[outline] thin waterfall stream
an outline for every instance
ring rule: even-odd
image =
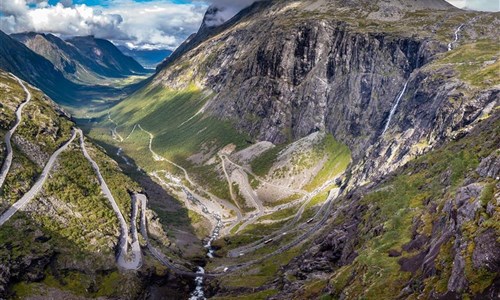
[[[459,33],[465,25],[466,24],[462,24],[455,30],[454,35],[454,40],[448,44],[448,51],[451,51],[453,49],[453,45],[457,42],[458,42],[459,38]]]
[[[387,130],[390,124],[391,120],[394,115],[401,100],[406,91],[409,80],[408,79],[404,85],[403,89],[399,95],[395,103],[391,109],[390,113],[383,131],[382,134],[383,136]]]

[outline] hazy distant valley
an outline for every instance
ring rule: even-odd
[[[0,245],[0,299],[497,299],[500,292],[500,195],[499,100],[500,84],[499,13],[460,10],[443,1],[412,0],[370,1],[311,0],[287,1],[257,1],[222,24],[212,24],[220,12],[213,6],[208,9],[200,29],[174,51],[133,51],[92,36],[67,38],[31,32],[8,35],[0,31]]]

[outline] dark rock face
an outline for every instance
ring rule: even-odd
[[[500,155],[497,154],[499,153],[493,153],[482,161],[477,169],[478,174],[483,177],[489,177],[494,178],[498,180],[498,176],[500,175]]]
[[[363,31],[343,21],[321,16],[307,18],[275,13],[285,6],[271,1],[254,5],[243,15],[226,25],[211,31],[205,28],[192,37],[173,54],[166,63],[159,67],[154,82],[175,88],[184,88],[191,79],[216,92],[215,98],[208,104],[207,111],[219,118],[231,121],[238,130],[248,133],[256,139],[280,143],[298,139],[318,130],[324,130],[333,134],[335,138],[348,145],[352,152],[354,163],[361,163],[353,171],[354,179],[351,184],[368,181],[394,170],[416,156],[454,136],[460,129],[474,122],[480,116],[482,109],[499,98],[497,89],[486,90],[473,95],[466,95],[461,91],[465,86],[448,65],[437,68],[427,68],[438,53],[446,51],[446,46],[438,41],[417,36]],[[391,110],[407,81],[407,87],[389,125],[387,134],[382,135]],[[189,75],[176,65],[190,64]],[[417,143],[426,147],[416,147]],[[305,12],[313,15],[318,12]]]
[[[485,268],[490,271],[495,272],[500,270],[500,246],[497,240],[498,237],[493,229],[489,229],[475,238],[475,247],[472,258],[473,263],[475,268]]]

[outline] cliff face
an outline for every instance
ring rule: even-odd
[[[431,8],[426,1],[403,2],[396,5],[399,19],[389,21],[376,15],[389,11],[386,5],[357,1],[352,5],[343,1],[298,1],[289,3],[266,1],[256,3],[219,28],[210,29],[204,28],[177,51],[156,75],[155,83],[181,89],[193,82],[217,93],[207,106],[207,112],[219,118],[231,121],[238,130],[248,133],[257,139],[280,143],[298,139],[318,130],[326,130],[350,147],[356,162],[364,161],[362,173],[355,175],[362,181],[392,170],[427,149],[447,139],[453,132],[474,121],[498,96],[498,88],[479,89],[460,79],[454,67],[439,62],[447,49],[445,40],[452,37],[453,29],[466,22],[471,33],[483,30],[487,25],[468,23],[477,15],[459,12],[438,1]],[[394,107],[406,84],[398,106]],[[392,120],[385,133],[384,130],[389,119]]]

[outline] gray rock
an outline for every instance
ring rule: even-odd
[[[498,176],[500,176],[500,156],[498,152],[498,150],[482,160],[480,164],[477,168],[476,171],[480,176],[485,177],[489,177],[493,178],[498,179]]]
[[[464,290],[467,286],[467,280],[465,274],[465,261],[461,254],[457,253],[454,258],[452,272],[448,282],[448,291],[455,292],[460,292]]]
[[[472,257],[473,264],[475,269],[484,268],[492,272],[498,272],[500,269],[500,245],[497,240],[498,237],[494,229],[489,229],[484,232],[476,237],[474,241],[475,242],[475,246]]]

